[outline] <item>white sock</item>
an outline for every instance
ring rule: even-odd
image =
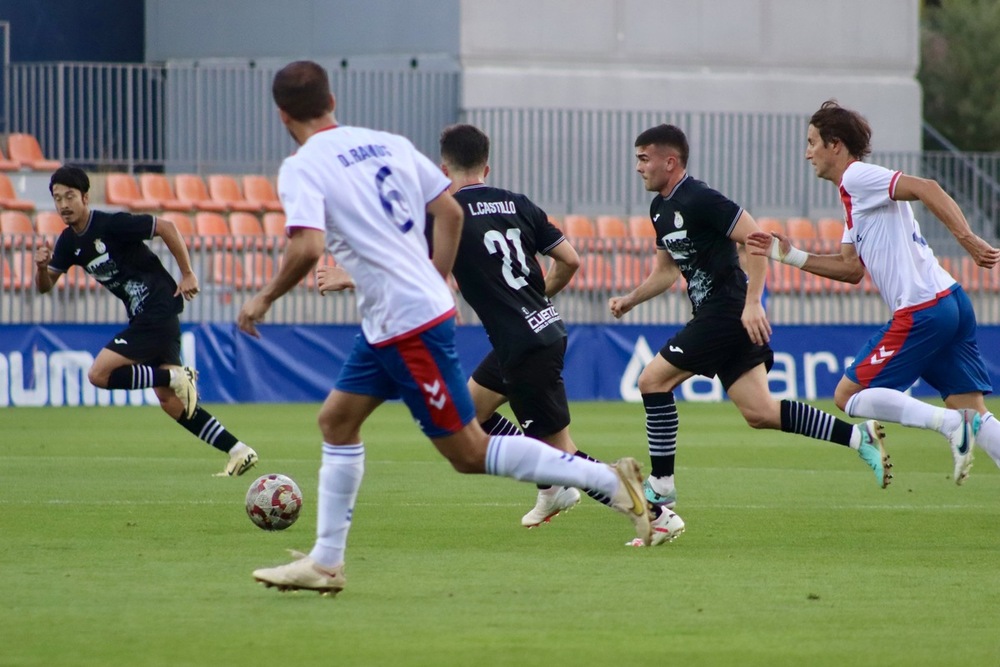
[[[976,446],[986,452],[1000,468],[1000,422],[989,412],[983,414],[980,429],[977,436]]]
[[[650,485],[654,491],[660,495],[664,496],[668,495],[675,490],[674,475],[658,477],[649,476],[648,480]]]
[[[898,423],[906,426],[934,430],[946,436],[957,428],[962,419],[961,414],[957,411],[931,405],[907,395],[897,390],[885,388],[866,388],[849,398],[844,410],[850,416],[881,420]]]
[[[230,456],[239,455],[243,455],[251,448],[247,445],[241,441],[237,441],[237,443],[227,452]]]
[[[363,443],[335,446],[324,443],[319,479],[316,542],[309,555],[320,565],[331,567],[343,563],[348,531],[352,520],[353,510],[364,472],[364,462],[365,452]]]
[[[619,480],[617,474],[607,465],[577,457],[549,446],[541,442],[522,435],[494,436],[490,438],[486,456],[486,472],[491,475],[509,477],[523,481],[530,481],[539,484],[557,485],[581,488],[596,491],[611,497],[618,490]]]

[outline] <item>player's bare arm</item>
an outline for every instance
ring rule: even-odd
[[[331,291],[341,291],[355,288],[355,284],[349,273],[342,266],[321,266],[316,269],[317,279],[317,286],[321,295]]]
[[[324,232],[314,228],[296,227],[291,230],[289,239],[278,272],[269,283],[243,306],[238,316],[237,323],[239,329],[258,339],[259,333],[256,328],[256,324],[263,320],[272,303],[293,288],[312,271],[324,251]]]
[[[842,282],[859,284],[865,275],[865,270],[857,254],[853,244],[842,244],[840,254],[822,255],[807,253],[794,247],[786,236],[780,234],[756,231],[749,234],[746,239],[746,246],[750,254],[763,256],[783,263],[790,264],[808,272]],[[805,257],[798,264],[794,258],[797,251]]]
[[[569,241],[563,240],[550,250],[548,254],[553,260],[552,264],[545,276],[545,295],[550,298],[561,291],[570,281],[580,267],[580,258],[576,250]]]
[[[197,277],[193,270],[186,244],[174,223],[167,219],[155,218],[154,236],[161,238],[175,260],[181,273],[181,278],[174,296],[181,294],[185,300],[192,300],[199,292],[199,285]]]
[[[980,267],[993,268],[1000,260],[1000,249],[994,248],[973,232],[960,208],[953,198],[944,191],[937,181],[902,174],[897,180],[892,199],[899,201],[911,201],[918,200],[934,215],[941,221]]]
[[[643,282],[627,295],[609,298],[610,311],[614,317],[619,318],[639,304],[661,294],[670,288],[681,274],[678,266],[665,250],[657,249],[655,260],[652,270]]]
[[[52,245],[46,240],[43,244],[37,247],[34,253],[35,271],[35,278],[34,282],[38,292],[43,294],[49,292],[55,285],[62,274],[51,270],[49,266],[52,256]]]
[[[459,244],[464,217],[463,209],[448,191],[444,191],[427,205],[427,210],[434,218],[434,231],[432,261],[436,269],[446,280],[452,269]]]
[[[748,277],[748,284],[745,304],[741,319],[743,325],[752,341],[756,344],[762,344],[769,341],[771,333],[771,328],[762,304],[762,298],[767,270],[767,257],[750,253],[746,257],[746,270]],[[741,214],[729,237],[738,243],[745,244],[749,234],[760,230],[756,222],[745,209]]]

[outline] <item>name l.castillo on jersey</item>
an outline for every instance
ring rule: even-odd
[[[474,216],[496,214],[516,215],[517,211],[514,202],[509,201],[491,202],[469,202],[468,207],[470,215]]]

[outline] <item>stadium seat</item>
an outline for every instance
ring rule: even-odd
[[[178,200],[193,205],[196,210],[220,213],[226,212],[228,207],[224,204],[212,200],[209,195],[203,179],[199,176],[194,174],[178,174],[175,178],[175,189]]]
[[[222,214],[205,211],[196,213],[194,222],[195,232],[203,246],[207,248],[232,247],[232,240],[227,220]]]
[[[618,254],[614,259],[613,287],[616,292],[629,292],[645,280],[649,273],[645,259],[636,255],[624,254]]]
[[[46,159],[37,140],[33,135],[25,133],[13,133],[8,136],[7,145],[10,159],[17,162],[22,166],[33,170],[54,171],[60,167],[61,163],[55,160]]]
[[[236,248],[251,247],[259,249],[265,247],[265,234],[260,221],[254,214],[243,212],[234,212],[229,215],[229,226]]]
[[[35,217],[35,231],[36,235],[45,237],[52,243],[66,229],[67,225],[59,214],[54,211],[39,211]]]
[[[136,180],[131,174],[121,173],[112,173],[107,176],[105,187],[105,199],[108,204],[123,207],[133,212],[150,212],[159,210],[162,205],[155,199],[143,198]]]
[[[564,217],[562,230],[565,236],[579,252],[585,252],[594,248],[596,244],[596,232],[593,222],[586,216],[570,214]]]
[[[191,238],[195,236],[195,229],[194,224],[190,216],[183,213],[175,212],[171,211],[160,214],[156,218],[167,220],[173,223],[182,237],[189,242]]]
[[[16,250],[0,257],[0,261],[3,265],[3,287],[5,291],[15,290],[24,290],[30,288],[33,278],[35,267],[32,250]]]
[[[842,242],[845,224],[843,220],[836,218],[820,218],[817,223],[817,230],[819,241],[823,252],[830,253],[839,253]]]
[[[645,215],[634,215],[629,217],[628,221],[629,233],[633,238],[642,239],[655,239],[656,235],[655,229],[649,217]]]
[[[238,255],[228,251],[214,252],[210,282],[215,285],[235,289],[243,289],[246,283],[244,275],[244,266]]]
[[[34,211],[35,205],[33,201],[19,198],[16,193],[12,182],[6,174],[0,173],[0,208],[22,211]]]
[[[7,158],[4,152],[0,149],[0,171],[18,171],[21,167],[20,163],[14,160]]]
[[[614,284],[614,279],[612,267],[603,255],[594,253],[581,254],[581,263],[580,268],[569,284],[579,290],[610,290]]]
[[[244,282],[243,287],[258,290],[265,286],[273,278],[274,272],[274,259],[267,253],[263,251],[257,251],[255,252],[248,252],[243,259],[243,270]]]
[[[12,247],[25,248],[31,247],[35,230],[30,217],[22,211],[2,211],[0,215],[0,233],[3,237],[3,247],[8,250]]]
[[[244,196],[247,201],[260,205],[264,211],[271,212],[281,212],[283,209],[279,198],[269,179],[261,175],[245,175],[242,180]]]
[[[629,236],[625,223],[620,217],[611,215],[601,215],[596,218],[596,235],[603,238],[625,238]]]
[[[786,234],[784,226],[779,219],[771,217],[762,217],[756,219],[759,228],[766,233],[777,233],[782,235]]]
[[[286,217],[284,213],[278,212],[265,213],[262,220],[263,231],[267,235],[285,237],[285,227]]]
[[[208,191],[210,199],[225,206],[228,210],[258,214],[263,212],[263,205],[247,201],[240,191],[238,183],[233,176],[225,174],[210,174],[208,178]]]
[[[810,219],[802,217],[795,217],[787,219],[786,224],[787,235],[793,242],[798,241],[808,241],[810,243],[818,238],[817,229]]]
[[[139,177],[139,187],[143,198],[158,201],[163,210],[188,213],[194,211],[195,207],[193,203],[181,201],[176,196],[167,176],[159,173],[141,173]]]

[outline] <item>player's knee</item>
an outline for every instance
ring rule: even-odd
[[[88,372],[88,381],[97,388],[108,388],[109,374],[96,370],[92,367]]]
[[[745,412],[744,417],[747,424],[754,429],[765,429],[774,427],[771,419],[769,419],[767,415],[759,412]]]

